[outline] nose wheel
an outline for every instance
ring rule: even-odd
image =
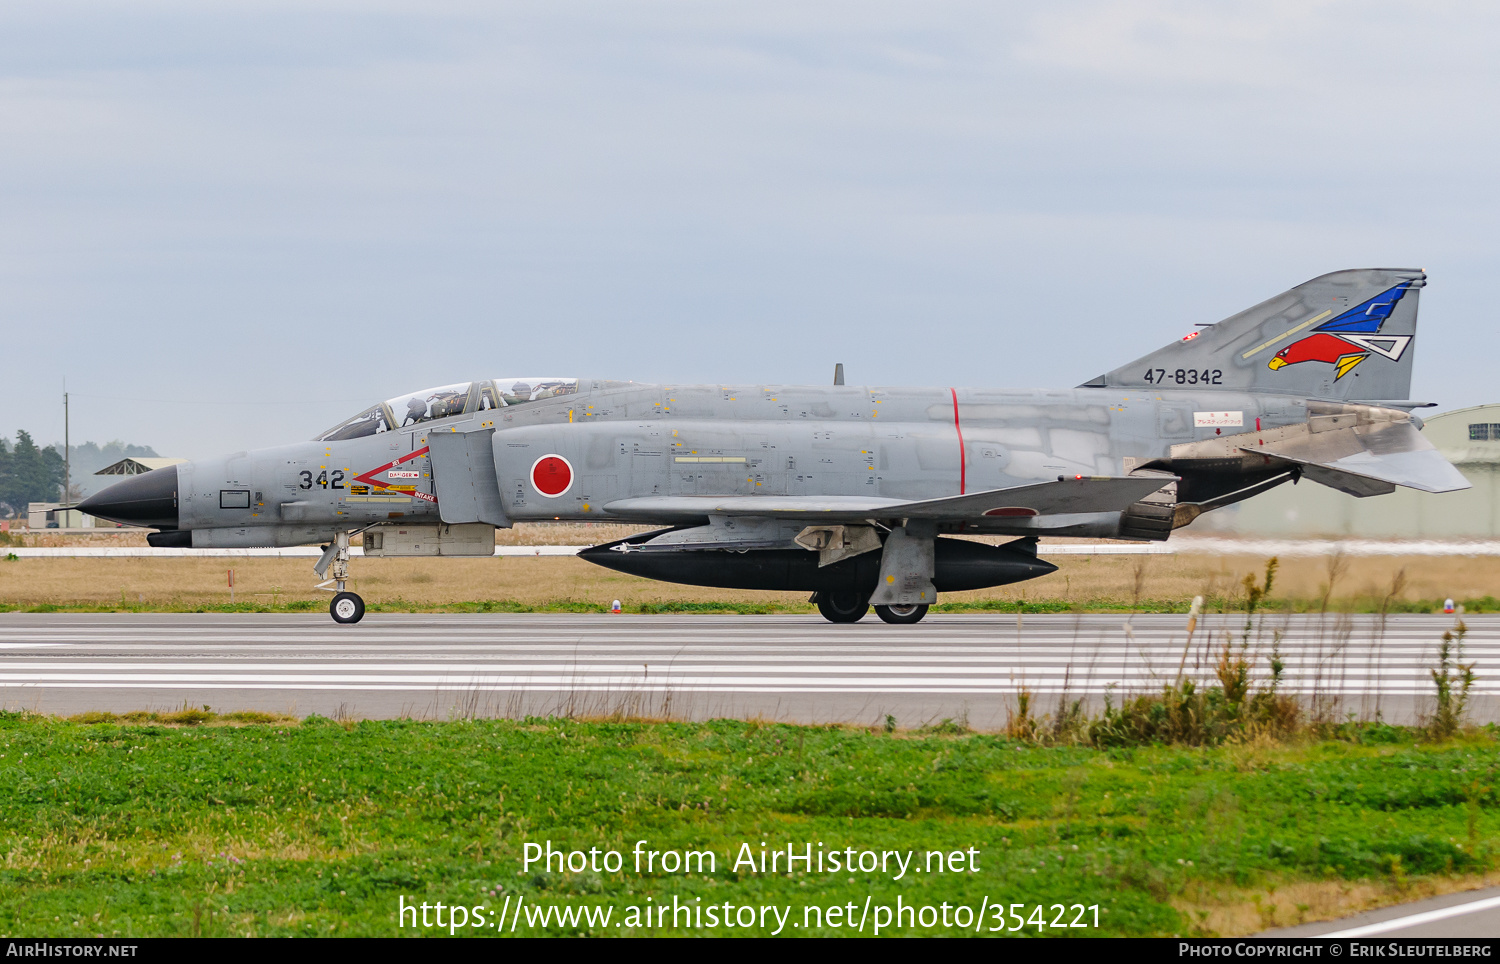
[[[341,531],[336,534],[335,541],[324,548],[323,553],[314,569],[320,579],[327,577],[317,588],[336,592],[328,609],[334,621],[340,624],[351,624],[359,622],[365,613],[365,604],[360,596],[347,590],[350,532]],[[337,588],[329,588],[331,583]]]
[[[360,596],[351,592],[338,592],[330,603],[330,613],[335,622],[342,624],[348,624],[357,623],[363,617],[365,610],[364,602]]]

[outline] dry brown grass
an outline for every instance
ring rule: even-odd
[[[1326,880],[1290,882],[1278,886],[1241,888],[1200,883],[1170,902],[1194,924],[1196,932],[1206,936],[1246,936],[1276,928],[1339,919],[1369,910],[1444,895],[1500,885],[1500,871],[1481,875],[1432,876],[1413,880],[1375,880],[1353,881]]]
[[[519,523],[510,529],[499,529],[496,533],[496,545],[592,545],[612,541],[660,527],[604,523]],[[44,530],[32,531],[24,529],[8,532],[9,544],[26,547],[146,547],[146,530],[131,528],[82,534],[61,534]],[[361,545],[361,537],[356,534],[351,544]]]
[[[105,711],[90,711],[65,717],[67,721],[86,725],[105,724],[149,724],[170,729],[207,727],[214,728],[270,725],[284,727],[301,725],[302,719],[292,715],[254,711],[238,711],[224,714],[212,712],[210,708],[184,707],[174,711],[133,711],[121,714]]]
[[[1080,603],[1104,599],[1128,606],[1135,595],[1146,601],[1184,600],[1200,594],[1207,598],[1241,594],[1245,575],[1263,576],[1267,559],[1259,555],[1203,555],[1182,553],[1171,555],[1135,556],[1043,556],[1059,567],[1059,571],[1036,580],[994,590],[944,596],[946,602],[970,597],[995,598],[1058,599]],[[1459,599],[1500,595],[1500,558],[1455,556],[1391,556],[1342,557],[1343,571],[1336,576],[1331,603],[1352,598],[1379,597],[1388,593],[1397,574],[1404,572],[1404,584],[1394,598],[1407,600],[1452,598]],[[1275,579],[1274,599],[1319,600],[1328,581],[1328,557],[1281,558]],[[1137,565],[1145,564],[1137,591]]]
[[[372,603],[404,602],[426,607],[485,600],[508,600],[529,606],[565,600],[604,604],[619,598],[626,606],[673,601],[804,605],[808,594],[712,589],[661,583],[616,573],[571,557],[419,558],[354,558],[352,588]],[[227,604],[226,569],[236,570],[236,601],[265,603],[327,599],[315,589],[311,558],[25,558],[0,563],[0,603],[17,606],[56,605],[186,607]],[[945,602],[984,599],[1060,600],[1082,606],[1107,602],[1127,607],[1137,595],[1144,604],[1236,593],[1245,574],[1262,572],[1266,560],[1257,556],[1153,556],[1142,571],[1139,556],[1052,556],[1061,570],[1043,578],[1006,587],[943,596]],[[1403,599],[1473,598],[1500,594],[1500,558],[1387,556],[1352,559],[1334,590],[1333,603],[1353,597],[1377,597],[1387,592],[1396,573],[1406,571]],[[1284,559],[1277,577],[1275,596],[1311,602],[1320,598],[1327,577],[1325,559]]]
[[[637,533],[655,530],[663,527],[600,523],[519,523],[510,529],[497,529],[496,536],[497,545],[574,545],[585,546],[605,543],[628,537]]]
[[[31,530],[20,528],[0,534],[0,546],[47,547],[81,546],[102,548],[113,547],[143,547],[147,545],[146,530],[136,528],[114,529],[87,534],[62,534],[45,530]]]

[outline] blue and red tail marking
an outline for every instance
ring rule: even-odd
[[[1314,328],[1310,334],[1281,350],[1269,361],[1269,367],[1274,370],[1309,361],[1329,363],[1336,367],[1335,381],[1341,378],[1373,353],[1394,361],[1399,360],[1412,341],[1411,335],[1382,335],[1379,331],[1411,286],[1411,282],[1404,282]]]

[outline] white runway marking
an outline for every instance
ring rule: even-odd
[[[338,627],[321,614],[278,616],[259,614],[5,614],[0,623],[0,703],[66,713],[191,702],[263,707],[280,698],[301,708],[357,703],[369,715],[392,715],[414,701],[436,704],[482,693],[490,703],[517,694],[592,694],[598,700],[714,697],[808,719],[894,706],[909,714],[978,708],[999,721],[1022,689],[1041,697],[1099,700],[1155,691],[1174,680],[1187,643],[1183,616],[1134,616],[1129,637],[1120,615],[1025,615],[1018,633],[1014,614],[932,616],[916,626],[888,626],[871,617],[856,625],[835,626],[815,616],[634,616],[539,614],[372,615],[355,627]],[[1273,646],[1284,664],[1283,692],[1340,701],[1362,712],[1413,713],[1432,692],[1438,640],[1454,619],[1440,616],[1265,617],[1245,636],[1243,615],[1205,616],[1187,650],[1184,674],[1200,686],[1217,686],[1216,669],[1225,647],[1247,660],[1253,680],[1268,680]],[[1500,706],[1500,619],[1471,616],[1464,660],[1476,666],[1475,709]]]
[[[1491,897],[1435,910],[1392,919],[1346,930],[1317,935],[1323,938],[1352,938],[1378,935],[1451,918],[1488,910],[1500,908],[1500,897]]]

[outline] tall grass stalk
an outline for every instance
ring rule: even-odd
[[[1473,662],[1464,664],[1464,642],[1467,632],[1466,624],[1460,618],[1452,630],[1444,631],[1438,651],[1438,666],[1430,671],[1436,690],[1434,712],[1426,727],[1430,737],[1442,739],[1455,734],[1465,723],[1471,688],[1477,679]]]

